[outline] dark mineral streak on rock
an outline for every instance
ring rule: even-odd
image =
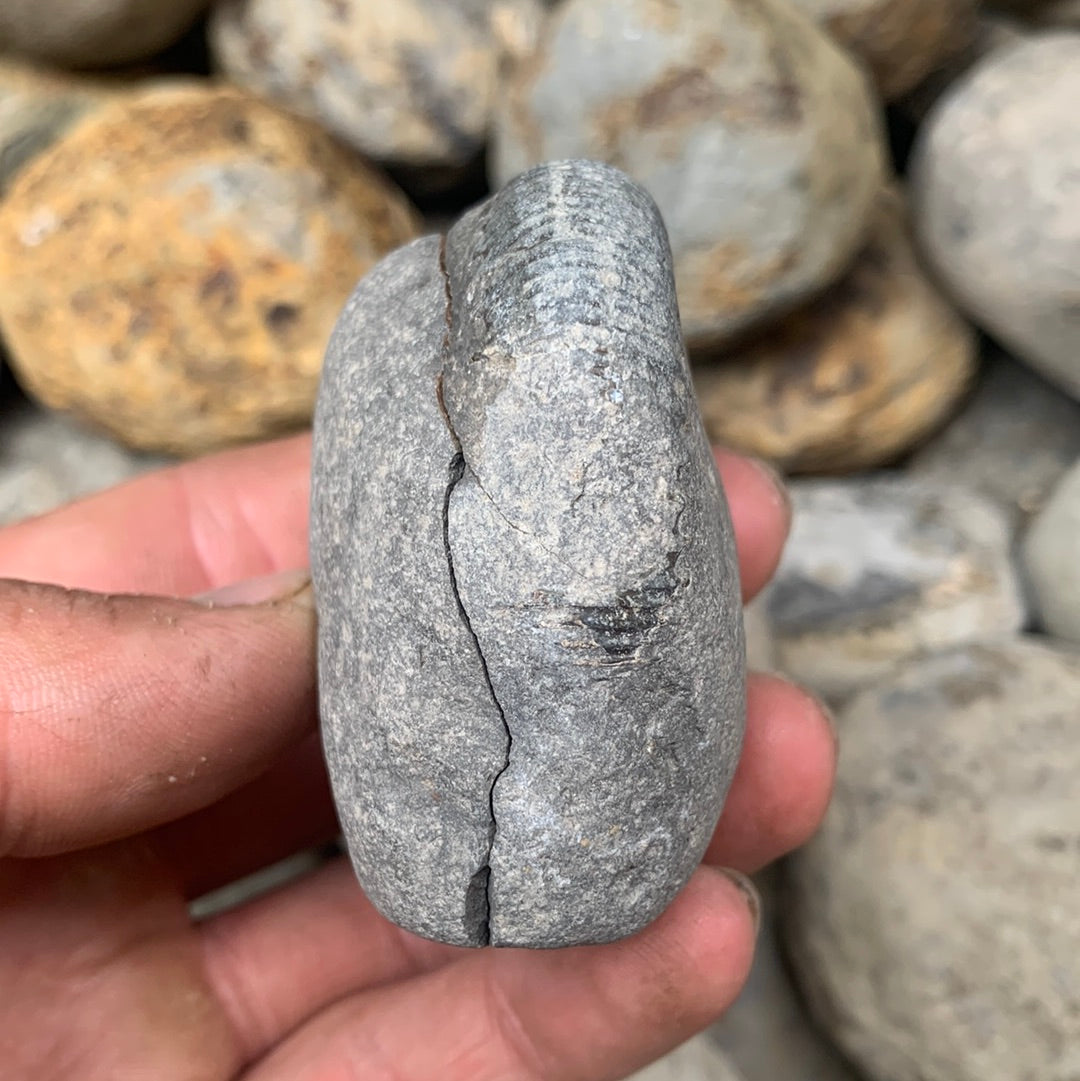
[[[592,162],[564,162],[533,169],[461,220],[445,239],[420,241],[389,259],[360,285],[330,344],[316,422],[312,558],[320,611],[321,696],[335,793],[358,876],[380,911],[412,931],[455,943],[551,947],[612,940],[633,933],[658,916],[694,871],[713,829],[740,750],[744,697],[739,590],[730,523],[690,384],[665,233],[653,201],[623,174]]]
[[[374,904],[391,920],[418,934],[459,945],[486,945],[488,858],[492,840],[491,787],[506,758],[504,726],[455,585],[445,523],[446,505],[465,468],[458,443],[448,428],[438,397],[446,340],[446,295],[437,238],[425,238],[391,255],[363,280],[345,310],[328,348],[316,420],[312,498],[312,567],[320,615],[320,698],[326,754],[342,824],[359,879]]]

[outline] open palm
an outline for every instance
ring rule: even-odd
[[[390,925],[369,905],[343,861],[202,924],[188,918],[188,899],[337,833],[315,729],[314,610],[300,568],[305,567],[309,439],[300,437],[177,466],[0,533],[0,880],[0,1062],[9,1081],[152,1079],[156,1081],[313,1081],[600,1080],[622,1077],[705,1026],[733,1000],[746,976],[754,944],[753,902],[735,877],[707,865],[753,870],[807,839],[824,811],[835,763],[829,726],[814,700],[776,677],[752,676],[745,751],[707,861],[666,914],[643,933],[617,944],[556,951],[460,950],[424,941]],[[742,458],[717,456],[732,507],[746,596],[758,591],[776,564],[787,527],[787,509],[767,473]],[[213,591],[213,601],[177,599]]]

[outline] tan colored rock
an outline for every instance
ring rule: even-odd
[[[214,10],[209,37],[216,60],[232,80],[316,120],[348,144],[376,160],[409,166],[457,166],[469,161],[482,151],[495,99],[497,74],[502,57],[531,50],[544,13],[536,0],[338,0],[332,3],[303,4],[290,0],[230,0]]]
[[[567,0],[554,11],[538,50],[515,70],[499,100],[492,140],[491,175],[497,187],[539,161],[579,157],[603,160],[624,170],[650,191],[662,211],[671,240],[684,331],[692,349],[717,344],[823,290],[840,275],[862,243],[882,176],[883,154],[879,112],[863,72],[818,27],[781,0],[665,0]]]
[[[747,346],[735,349],[712,363],[699,361],[693,371],[706,426],[712,439],[767,459],[790,472],[848,472],[884,463],[897,457],[940,424],[954,409],[975,373],[976,335],[936,290],[917,264],[907,229],[903,203],[893,190],[882,193],[868,242],[847,274],[828,292]]]
[[[995,503],[958,485],[911,479],[894,473],[838,480],[795,480],[789,487],[793,509],[791,533],[775,576],[764,592],[779,670],[816,691],[832,704],[843,702],[854,692],[889,675],[912,658],[968,643],[1001,639],[1019,632],[1027,615],[1012,557],[1012,537],[1007,517]]]
[[[779,937],[778,916],[784,905],[782,882],[784,863],[779,863],[754,876],[762,902],[763,917],[749,978],[733,1005],[707,1031],[707,1037],[717,1045],[745,1081],[862,1081],[812,1022],[794,984],[784,958]]]
[[[0,5],[0,49],[76,67],[97,67],[130,62],[148,57],[178,40],[208,5],[208,0],[4,0]]]
[[[793,4],[826,28],[839,43],[862,60],[870,70],[883,97],[891,101],[911,89],[940,64],[964,48],[974,35],[977,0],[792,0]]]
[[[924,659],[857,697],[838,719],[842,749],[834,799],[819,834],[790,860],[789,895],[784,911],[792,959],[816,1018],[870,1081],[1074,1081],[1080,1074],[1080,836],[1080,737],[1080,653],[1052,649],[1035,639],[1016,639],[992,646],[973,646]]]
[[[338,311],[357,280],[381,255],[414,235],[419,223],[403,197],[385,181],[340,150],[323,132],[236,89],[187,84],[131,94],[89,117],[20,174],[0,209],[0,325],[11,349],[11,361],[25,388],[50,406],[79,414],[134,447],[188,454],[266,436],[303,424],[310,418],[324,348]]]

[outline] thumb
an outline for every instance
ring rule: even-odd
[[[0,579],[0,855],[37,856],[93,845],[135,833],[206,806],[263,771],[281,751],[308,732],[315,719],[315,619],[308,574],[293,572],[239,585],[196,600],[92,593]]]

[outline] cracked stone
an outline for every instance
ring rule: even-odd
[[[731,526],[693,394],[678,322],[670,253],[658,212],[646,193],[610,166],[565,161],[530,171],[452,227],[444,243],[428,237],[388,257],[361,283],[338,323],[328,351],[316,418],[312,508],[312,563],[320,614],[320,693],[329,769],[357,876],[379,911],[415,933],[455,944],[548,947],[613,940],[637,931],[661,913],[692,873],[715,826],[740,750],[744,708],[744,647]]]

